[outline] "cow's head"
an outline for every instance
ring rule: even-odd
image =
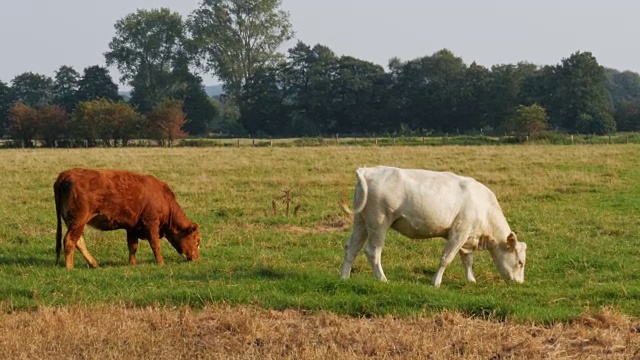
[[[527,247],[526,243],[517,241],[516,235],[511,231],[507,237],[506,242],[499,244],[496,252],[492,254],[500,274],[505,281],[509,282],[524,283],[524,271],[526,260],[526,251]]]
[[[199,253],[201,238],[198,224],[193,223],[186,228],[176,232],[170,231],[165,235],[174,248],[189,261],[198,261],[200,256]]]

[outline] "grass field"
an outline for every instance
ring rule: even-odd
[[[606,308],[633,317],[640,317],[640,166],[640,145],[539,146],[239,148],[8,150],[0,151],[0,170],[2,174],[0,244],[0,306],[4,312],[63,306],[186,306],[197,309],[212,305],[247,305],[273,309],[298,309],[361,316],[420,316],[449,311],[477,317],[544,324],[563,322]],[[487,252],[476,253],[474,268],[478,284],[467,284],[461,264],[457,259],[446,270],[440,290],[430,286],[443,246],[443,240],[412,241],[390,231],[382,259],[389,283],[377,283],[363,253],[356,260],[352,280],[340,281],[338,273],[350,227],[336,203],[345,193],[350,199],[355,182],[354,169],[378,164],[452,171],[477,178],[493,189],[513,230],[529,245],[524,285],[507,285],[501,280]],[[55,216],[52,185],[59,171],[72,167],[117,168],[152,174],[169,183],[188,216],[200,224],[203,232],[202,259],[197,263],[186,263],[163,239],[164,268],[155,265],[148,243],[141,242],[136,268],[127,265],[128,253],[124,232],[86,231],[87,245],[100,264],[98,269],[86,269],[83,257],[76,253],[76,270],[69,271],[55,264]],[[291,189],[291,209],[300,204],[296,216],[286,216],[282,190]]]

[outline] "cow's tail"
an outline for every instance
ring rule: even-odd
[[[358,169],[356,172],[357,180],[358,180],[354,194],[354,211],[350,210],[348,206],[345,202],[340,202],[340,206],[345,213],[351,216],[362,212],[367,202],[368,194],[368,188],[366,180],[361,172],[362,169]]]
[[[63,196],[64,188],[67,188],[69,184],[67,180],[61,181],[57,180],[54,184],[54,197],[56,212],[57,221],[56,236],[56,265],[58,264],[62,247],[62,227],[61,220],[63,209]]]

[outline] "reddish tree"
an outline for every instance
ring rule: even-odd
[[[12,139],[22,142],[22,146],[27,147],[34,147],[33,140],[34,140],[38,130],[38,116],[36,110],[20,102],[8,110],[8,127],[7,132]]]
[[[179,100],[166,99],[157,104],[147,116],[147,135],[158,142],[159,145],[164,146],[166,145],[170,147],[173,145],[174,141],[186,137],[187,133],[182,130],[187,121],[185,113],[183,111],[183,102]]]
[[[55,147],[56,143],[56,140],[63,138],[67,131],[68,121],[68,115],[64,108],[58,105],[45,105],[37,110],[38,124],[38,134],[43,143],[44,146],[51,147]]]

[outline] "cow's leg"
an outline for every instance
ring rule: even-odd
[[[160,249],[159,227],[156,223],[156,225],[150,225],[149,236],[149,242],[155,257],[157,265],[164,265],[164,261],[162,257]]]
[[[66,268],[70,269],[74,269],[74,263],[73,259],[75,250],[77,246],[79,240],[82,236],[84,225],[79,227],[75,227],[69,228],[63,240],[65,256],[65,262]]]
[[[345,253],[341,270],[341,279],[349,279],[353,262],[357,255],[364,245],[367,238],[367,230],[361,216],[357,215],[354,218],[354,222],[351,235],[345,246]]]
[[[127,240],[129,252],[129,264],[132,265],[137,265],[136,254],[138,247],[139,240],[136,235],[129,231],[127,231]]]
[[[87,249],[85,241],[82,235],[81,235],[76,245],[78,249],[87,262],[89,266],[93,268],[97,268],[98,264],[96,260]]]
[[[476,283],[476,279],[475,278],[472,270],[473,260],[473,253],[471,252],[466,252],[460,249],[459,253],[463,264],[465,268],[466,276],[466,277],[469,282]]]
[[[383,228],[371,229],[373,228],[367,228],[368,236],[368,241],[364,251],[373,270],[375,277],[379,280],[383,282],[387,281],[381,265],[381,255],[384,245],[387,229]]]
[[[451,233],[447,241],[441,258],[439,267],[434,277],[432,282],[435,287],[439,287],[441,283],[443,274],[446,268],[453,260],[466,241],[470,233],[466,231],[457,231]]]

